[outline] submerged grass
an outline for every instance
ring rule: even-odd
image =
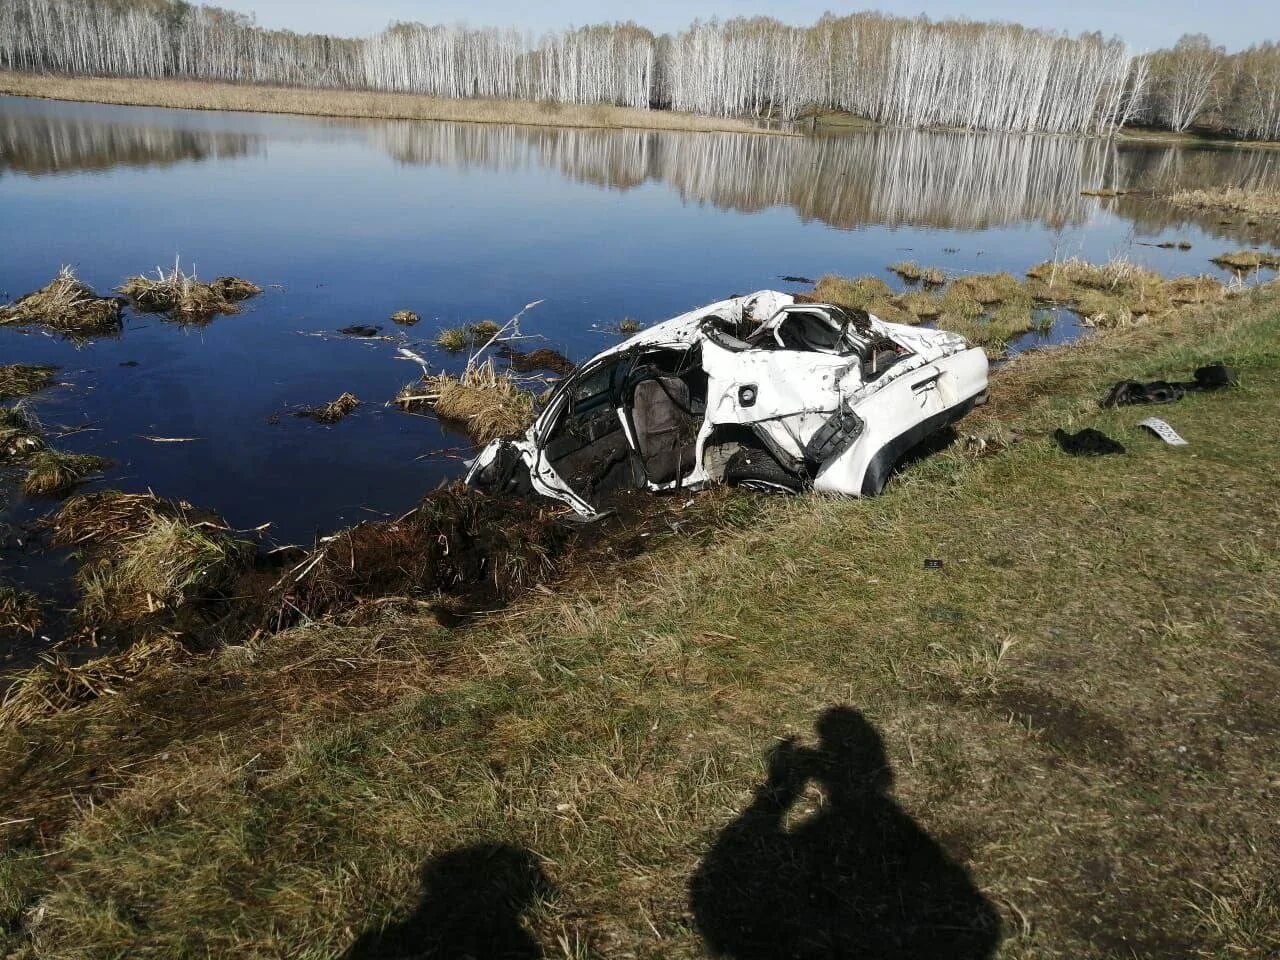
[[[58,369],[57,366],[20,364],[0,365],[0,401],[25,397],[44,389],[51,383]]]
[[[298,411],[298,416],[305,417],[323,424],[335,424],[342,420],[357,408],[361,402],[353,393],[345,392],[330,402],[320,406],[307,408]]]
[[[520,434],[530,426],[534,418],[533,396],[508,374],[499,372],[490,359],[484,363],[469,365],[459,377],[447,373],[424,376],[420,381],[406,385],[396,398],[396,404],[406,411],[424,406],[434,411],[440,418],[460,424],[477,444],[484,444],[494,439]]]
[[[118,332],[122,325],[121,314],[121,303],[118,299],[98,296],[89,286],[78,279],[70,266],[64,265],[54,279],[44,287],[0,308],[0,325],[40,325],[72,339],[84,339]]]
[[[1032,266],[1025,281],[1006,273],[978,274],[955,277],[939,295],[917,290],[894,296],[887,284],[875,277],[847,278],[835,276],[822,277],[811,298],[866,310],[889,322],[912,323],[928,320],[940,328],[959,333],[995,357],[1003,356],[1009,344],[1024,334],[1053,324],[1045,308],[1062,305],[1079,314],[1087,325],[1098,327],[1123,326],[1150,318],[1162,318],[1179,307],[1212,303],[1227,298],[1231,292],[1217,279],[1206,276],[1167,278],[1122,258],[1097,265],[1075,258]]]
[[[792,867],[771,858],[791,829],[755,830],[781,765],[769,756],[821,757],[809,744],[815,718],[836,703],[857,707],[884,740],[878,782],[892,781],[893,816],[931,839],[1003,920],[1002,958],[1267,955],[1280,927],[1273,886],[1278,825],[1265,785],[1280,764],[1280,671],[1275,652],[1280,513],[1274,494],[1274,455],[1280,436],[1280,291],[1268,289],[1016,358],[992,379],[992,398],[964,427],[1023,438],[989,457],[948,450],[908,469],[877,499],[714,497],[699,502],[721,522],[698,536],[667,527],[641,555],[583,569],[567,583],[456,630],[400,605],[361,625],[309,624],[185,664],[160,658],[132,682],[86,681],[119,691],[71,712],[10,727],[0,740],[8,947],[32,956],[341,955],[363,934],[420,917],[424,868],[481,843],[529,848],[558,895],[540,900],[525,919],[544,954],[680,960],[707,955],[698,930],[758,905],[763,938],[778,911],[752,900],[752,875]],[[1197,365],[1222,358],[1241,372],[1240,388],[1188,397],[1164,412],[1192,446],[1171,449],[1137,428],[1147,409],[1100,409],[1098,399],[1116,379],[1186,378]],[[871,830],[856,857],[835,829],[813,868],[827,889],[910,900],[889,835]],[[841,796],[811,789],[777,818],[801,831],[833,820],[848,833],[861,823]],[[1066,457],[1046,437],[1055,426],[1094,426],[1125,441],[1129,454],[1095,460]],[[714,894],[691,904],[690,879],[735,837],[742,839],[744,874],[721,873]],[[328,578],[347,576],[350,545],[336,540],[321,557]],[[856,878],[870,861],[887,870],[889,891],[865,891]],[[872,936],[902,934],[863,914]]]
[[[87,478],[111,466],[111,460],[99,456],[69,453],[41,446],[24,461],[27,469],[23,482],[23,491],[30,496],[57,497],[66,495]]]
[[[9,639],[16,635],[25,634],[32,637],[39,629],[43,616],[42,604],[36,595],[8,584],[0,583],[0,639]]]

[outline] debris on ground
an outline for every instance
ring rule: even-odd
[[[21,403],[12,407],[0,407],[0,462],[21,460],[45,447],[41,427],[34,417]]]
[[[381,332],[381,326],[376,326],[364,324],[358,324],[340,328],[337,332],[344,335],[361,338],[372,338],[378,336]]]
[[[533,395],[507,374],[498,372],[491,360],[468,366],[459,377],[450,374],[426,375],[420,380],[403,387],[394,402],[402,409],[408,411],[425,406],[442,419],[459,424],[476,443],[484,444],[496,439],[520,434],[530,426],[534,417]]]
[[[173,268],[167,273],[157,266],[155,277],[140,275],[128,278],[118,290],[127,297],[136,309],[146,312],[166,314],[170,319],[184,323],[205,323],[217,315],[228,315],[240,312],[237,303],[262,292],[262,288],[242,278],[220,277],[209,283],[201,282],[195,273],[184,274],[179,263],[175,262]]]
[[[1153,417],[1140,421],[1137,425],[1150,431],[1170,446],[1181,446],[1188,445],[1188,441],[1181,437],[1165,420]]]
[[[1154,381],[1145,383],[1131,380],[1116,382],[1101,403],[1104,408],[1128,405],[1166,403],[1179,400],[1188,392],[1201,392],[1217,390],[1238,385],[1238,376],[1232,368],[1220,362],[1203,366],[1195,370],[1193,380],[1184,382]]]
[[[38,449],[26,460],[27,472],[23,482],[23,490],[29,496],[59,497],[68,493],[90,476],[111,466],[112,462],[108,459],[93,455],[68,453],[50,448]]]
[[[501,601],[547,576],[572,537],[572,530],[558,521],[561,511],[543,503],[488,496],[455,484],[430,493],[413,511],[396,520],[363,523],[327,538],[281,575],[268,594],[268,629],[275,630],[304,618],[313,619],[355,607],[363,599],[392,596],[427,596],[448,594],[455,598],[471,593]]]
[[[35,365],[16,363],[0,365],[0,400],[5,400],[25,397],[44,389],[50,384],[58,368],[50,365]]]
[[[405,309],[394,312],[390,317],[391,321],[402,326],[412,326],[417,324],[421,319],[419,314],[411,310]]]
[[[1065,452],[1074,456],[1096,456],[1126,453],[1125,447],[1116,440],[1093,428],[1085,428],[1073,434],[1068,433],[1061,428],[1054,430],[1053,436],[1059,447]]]
[[[334,400],[321,406],[305,408],[297,412],[296,416],[308,418],[323,424],[333,424],[339,422],[351,413],[361,402],[355,395],[349,392],[344,392]]]
[[[43,618],[42,606],[38,598],[32,593],[7,584],[0,583],[0,639],[10,639],[19,635],[34,636],[39,628]]]
[[[120,299],[99,296],[88,285],[77,279],[71,267],[63,266],[54,280],[40,290],[27,294],[11,304],[0,308],[0,325],[42,325],[71,339],[81,339],[119,332],[122,325]]]
[[[526,352],[519,351],[505,344],[498,350],[498,355],[509,362],[511,369],[519,373],[530,373],[545,371],[563,376],[573,371],[575,365],[560,352],[550,348],[541,348]]]
[[[963,436],[963,453],[972,459],[978,459],[996,454],[1009,448],[1023,439],[1021,435],[1015,432],[1006,433],[998,429],[985,434],[967,434]]]

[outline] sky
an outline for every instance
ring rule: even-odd
[[[1064,0],[1028,4],[1025,0],[878,0],[856,5],[829,0],[651,0],[561,0],[549,4],[525,0],[327,0],[203,0],[254,15],[261,26],[356,37],[379,31],[395,20],[434,23],[465,23],[471,26],[512,26],[537,32],[630,18],[659,33],[678,30],[695,18],[770,15],[790,23],[809,24],[827,10],[840,14],[869,9],[909,16],[923,13],[935,19],[1005,20],[1072,33],[1099,30],[1106,36],[1118,35],[1140,51],[1171,45],[1184,33],[1205,33],[1232,51],[1266,39],[1280,40],[1280,4],[1273,0]]]

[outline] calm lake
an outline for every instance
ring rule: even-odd
[[[267,288],[240,313],[197,328],[129,312],[122,335],[77,346],[37,330],[0,329],[0,361],[59,365],[60,384],[35,398],[34,408],[61,448],[110,457],[116,466],[88,487],[154,492],[215,510],[243,529],[269,523],[269,540],[304,543],[333,528],[402,512],[443,479],[458,475],[471,447],[429,417],[407,415],[383,404],[420,371],[396,353],[406,345],[443,370],[464,362],[429,345],[438,329],[488,318],[504,321],[533,300],[521,328],[578,360],[618,341],[608,329],[629,315],[647,324],[729,295],[770,287],[800,291],[782,275],[876,274],[900,289],[887,264],[906,258],[954,272],[1008,270],[1017,273],[1054,255],[1105,259],[1122,254],[1167,273],[1216,273],[1209,256],[1245,245],[1280,241],[1240,218],[1193,214],[1140,198],[1082,197],[1083,188],[1138,188],[1158,182],[1248,184],[1280,181],[1280,152],[1126,144],[1053,136],[999,136],[888,131],[813,138],[556,129],[413,122],[352,121],[71,104],[0,97],[0,295],[5,302],[46,283],[64,262],[102,293],[134,274],[181,262],[204,278],[235,273]],[[50,585],[63,561],[26,549],[23,527],[55,504],[27,501],[9,485],[0,499],[0,580]],[[365,401],[346,421],[326,427],[289,415],[299,407],[329,401],[346,390]],[[1030,335],[1017,349],[1079,336],[1079,325],[1066,318],[1047,336]],[[351,324],[379,324],[392,339],[360,340],[335,332]],[[420,312],[423,322],[405,331],[386,319],[401,307]],[[1158,249],[1151,243],[1190,240],[1190,251]],[[147,437],[196,439],[163,444]]]

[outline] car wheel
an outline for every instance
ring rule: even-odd
[[[725,482],[731,485],[760,492],[794,494],[800,492],[804,486],[801,478],[781,465],[763,450],[747,447],[735,452],[725,466],[724,476]]]

